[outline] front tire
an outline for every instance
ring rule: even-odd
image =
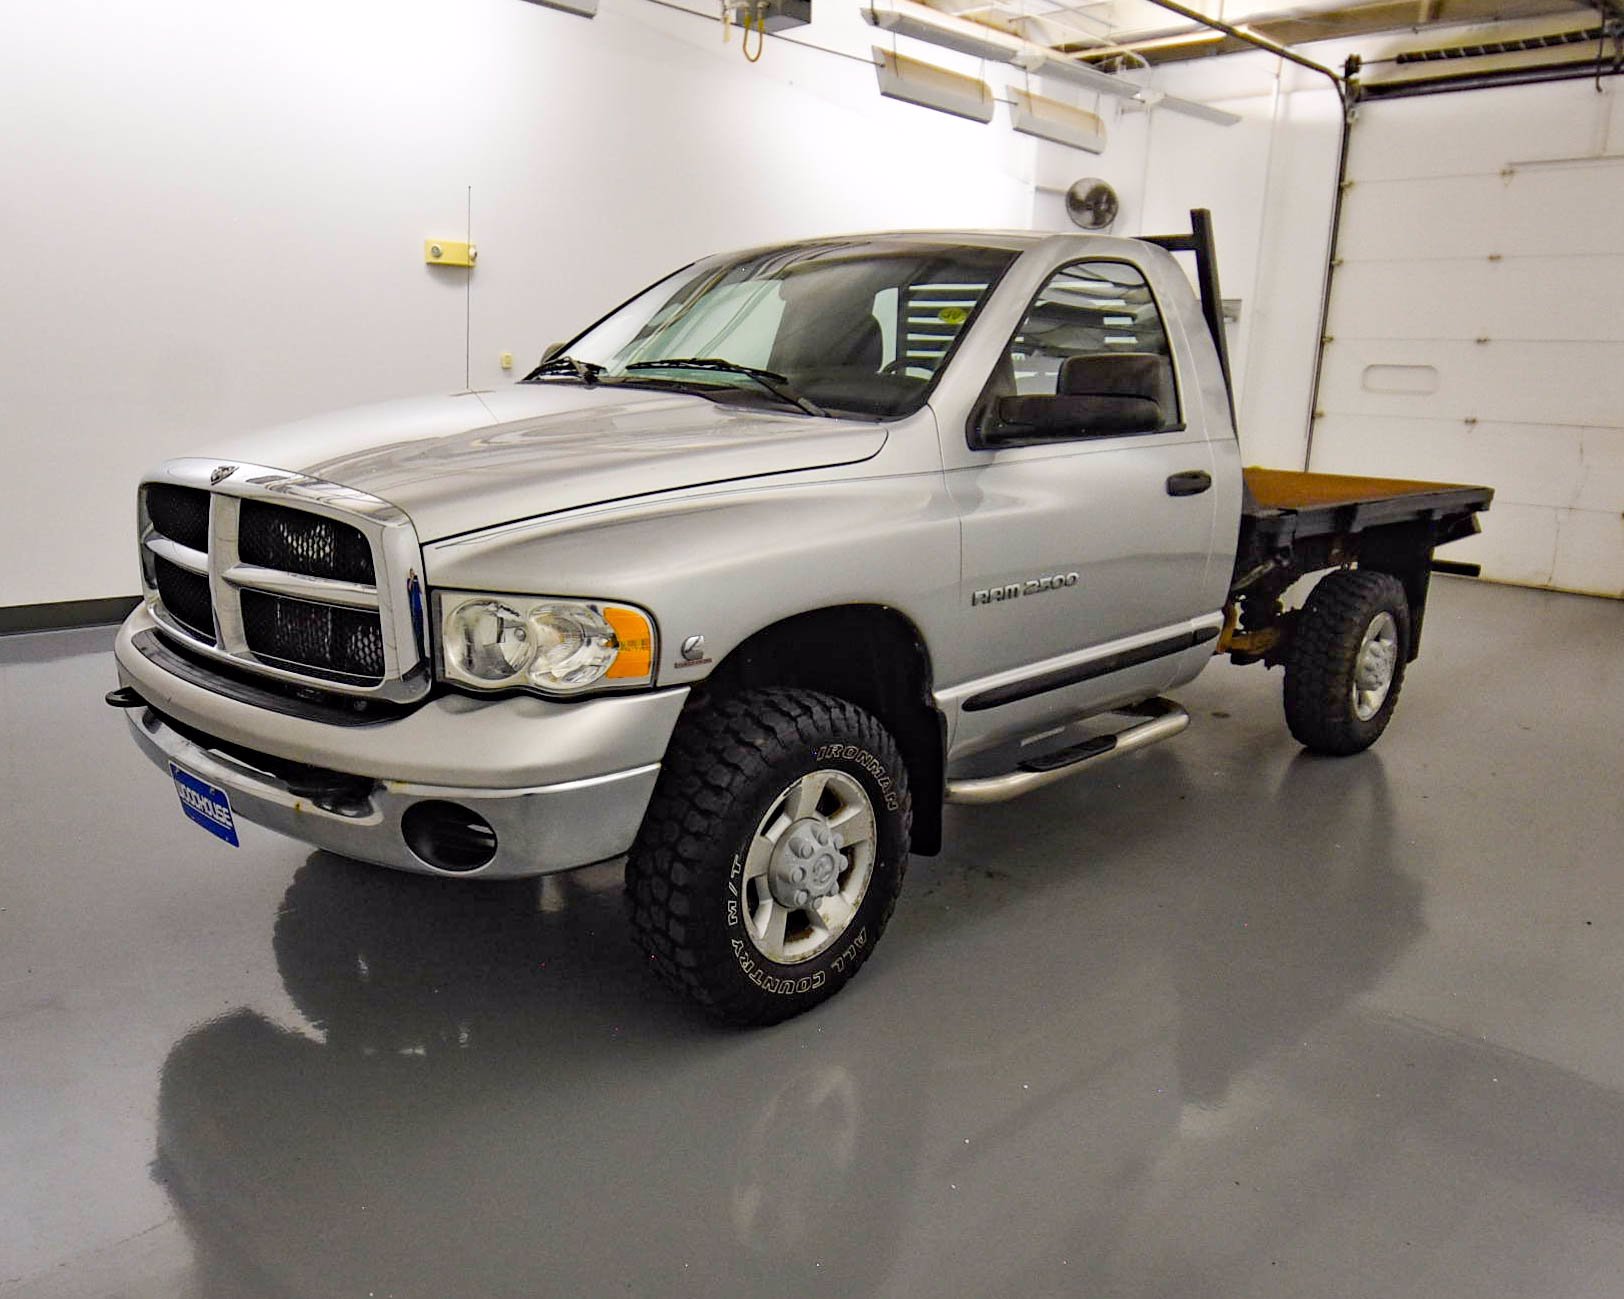
[[[1391,575],[1367,570],[1337,570],[1324,577],[1314,588],[1297,617],[1285,663],[1284,703],[1287,722],[1292,735],[1311,751],[1340,757],[1362,752],[1378,739],[1390,721],[1402,686],[1410,642],[1410,613],[1402,584]]]
[[[876,718],[842,699],[806,690],[762,688],[706,705],[682,721],[626,868],[634,932],[660,977],[726,1023],[763,1026],[802,1013],[838,992],[868,958],[892,914],[906,867],[912,813],[906,771],[893,740]]]

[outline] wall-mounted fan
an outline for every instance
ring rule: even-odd
[[[1067,191],[1065,202],[1067,214],[1075,225],[1086,230],[1103,230],[1110,227],[1119,213],[1120,203],[1117,193],[1106,181],[1096,178],[1086,178],[1073,183]]]

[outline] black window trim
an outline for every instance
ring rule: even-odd
[[[1066,261],[1049,272],[1027,302],[999,355],[999,361],[1007,355],[1038,300],[1057,276],[1075,266],[1111,264],[1128,266],[1141,276],[1168,343],[1167,357],[1172,371],[1175,399],[1178,405],[1176,422],[1165,427],[1142,433],[1080,433],[1074,437],[1015,440],[990,446],[981,439],[980,429],[987,416],[989,392],[997,373],[997,360],[988,375],[966,423],[966,440],[970,450],[988,452],[1039,445],[1060,446],[1110,439],[1152,437],[1186,431],[1188,427],[1179,365],[1167,326],[1168,318],[1146,268],[1139,263],[1123,256],[1085,256]]]

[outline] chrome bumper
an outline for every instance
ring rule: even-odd
[[[476,878],[530,876],[566,870],[619,856],[630,848],[650,799],[665,748],[687,692],[683,689],[560,704],[529,698],[482,701],[454,695],[434,700],[398,719],[348,727],[293,717],[226,698],[162,670],[133,647],[132,636],[150,625],[150,616],[138,609],[121,630],[115,649],[120,681],[152,706],[130,711],[131,733],[152,762],[167,773],[170,761],[228,792],[236,816],[344,856],[421,873]],[[474,871],[444,872],[422,860],[406,845],[400,820],[410,806],[429,799],[458,803],[487,820],[497,836],[496,855]],[[277,777],[180,733],[165,716],[187,728],[247,750],[375,782],[365,800],[337,811],[319,807]]]

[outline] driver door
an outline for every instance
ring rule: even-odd
[[[1079,716],[1124,698],[1153,694],[1173,681],[1179,662],[1175,641],[1189,649],[1189,621],[1200,612],[1214,529],[1214,492],[1183,490],[1214,470],[1212,450],[1203,433],[1195,384],[1182,382],[1161,310],[1142,270],[1126,260],[1095,258],[1068,263],[1052,273],[1032,301],[993,371],[981,409],[995,408],[999,396],[1055,396],[1067,359],[1128,351],[1165,359],[1160,424],[1149,432],[1098,436],[1081,427],[1074,436],[1025,446],[973,445],[960,463],[947,465],[947,486],[961,516],[960,622],[965,640],[978,647],[975,679],[951,689],[961,708],[953,746],[956,757],[1030,732],[1045,722]]]

